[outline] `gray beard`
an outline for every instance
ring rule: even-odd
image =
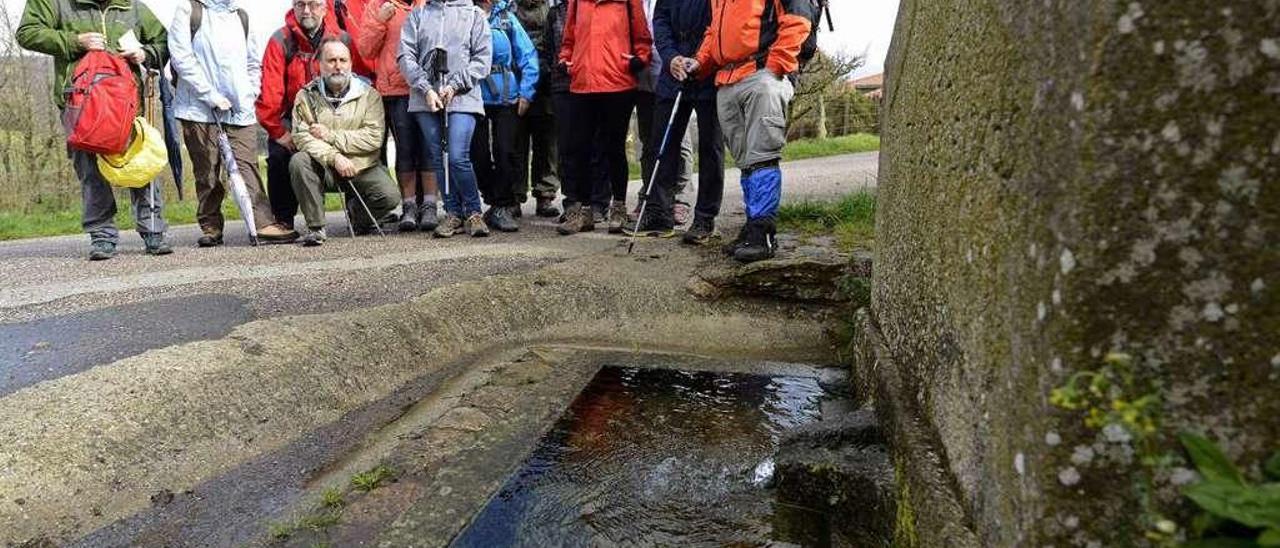
[[[350,75],[345,74],[331,75],[323,77],[326,89],[330,96],[335,98],[343,96],[348,89],[351,81]]]

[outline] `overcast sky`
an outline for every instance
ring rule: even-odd
[[[867,63],[855,74],[859,76],[881,72],[891,37],[898,7],[898,0],[830,0],[830,9],[836,32],[830,32],[824,23],[819,36],[820,46],[830,51],[840,51],[856,54],[867,54]],[[253,29],[265,36],[281,25],[283,14],[290,5],[289,0],[240,0],[250,14]],[[156,14],[166,26],[170,23],[174,7],[179,0],[143,0]],[[25,0],[2,0],[15,20],[20,16]]]

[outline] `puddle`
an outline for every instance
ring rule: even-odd
[[[773,472],[772,457],[782,434],[790,428],[818,420],[824,392],[816,379],[633,368],[605,367],[576,399],[524,463],[452,544],[462,547],[502,546],[675,545],[705,544],[751,546],[784,542],[812,546],[826,543],[826,519],[812,512],[778,504],[768,486]]]

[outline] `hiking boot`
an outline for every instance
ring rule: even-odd
[[[674,221],[676,226],[683,226],[688,222],[690,215],[691,208],[688,204],[681,202],[676,202],[673,209],[673,213]]]
[[[747,263],[773,258],[776,248],[774,222],[770,219],[748,221],[746,228],[745,240],[733,251],[733,258],[740,262]]]
[[[426,232],[435,230],[440,224],[437,205],[434,203],[424,203],[418,210],[417,226],[419,230]]]
[[[484,220],[484,216],[477,212],[469,216],[465,223],[466,231],[471,237],[486,237],[490,235],[490,231]],[[501,211],[505,211],[505,208],[497,208]]]
[[[116,244],[112,242],[104,240],[92,241],[90,252],[88,257],[90,261],[95,261],[106,260],[114,257],[116,253]]]
[[[594,204],[591,208],[591,217],[593,224],[604,224],[606,220],[606,209],[602,208],[597,208]]]
[[[519,224],[512,215],[511,208],[499,206],[495,206],[490,208],[482,218],[485,223],[502,232],[517,232],[520,228]]]
[[[699,217],[695,217],[692,224],[688,230],[686,230],[682,238],[682,242],[691,245],[707,245],[720,237],[715,228],[714,219]]]
[[[446,214],[445,218],[435,228],[433,232],[433,236],[439,238],[447,238],[451,237],[462,230],[464,224],[461,218],[451,214]]]
[[[371,235],[376,233],[378,227],[375,225],[360,225],[358,226],[354,226],[352,231],[355,236],[364,236]]]
[[[538,217],[543,217],[547,218],[556,217],[560,214],[559,210],[554,206],[554,198],[546,198],[540,197],[536,199],[536,207],[535,212]]]
[[[215,247],[223,245],[223,236],[221,233],[209,232],[205,232],[197,239],[197,246],[203,248]]]
[[[301,240],[301,245],[305,247],[314,247],[323,245],[327,237],[324,227],[311,229]]]
[[[269,242],[291,242],[297,240],[299,236],[297,232],[291,229],[287,229],[278,223],[276,223],[257,229],[258,236],[261,240]],[[217,242],[219,245],[223,242],[220,234],[217,238]]]
[[[575,204],[565,209],[563,222],[557,226],[558,233],[562,235],[571,235],[580,232],[585,232],[594,230],[594,220],[591,212],[579,204]]]
[[[670,238],[676,235],[674,228],[667,223],[663,222],[655,216],[646,215],[646,217],[638,229],[633,223],[623,228],[623,233],[627,235],[642,238]]]
[[[625,207],[625,202],[621,201],[613,201],[610,205],[607,214],[607,228],[609,233],[621,233],[628,222],[628,216]]]
[[[523,217],[523,213],[521,205],[514,205],[507,208],[514,219],[519,219]]]
[[[736,237],[732,240],[728,242],[722,247],[722,251],[729,256],[733,256],[737,248],[743,245],[746,239],[747,229],[747,225],[740,228]]]
[[[144,245],[146,254],[155,256],[171,254],[173,251],[171,247],[166,241],[162,233],[147,234],[143,236]]]
[[[415,201],[409,200],[402,201],[402,214],[398,226],[399,232],[415,232],[418,228],[419,208]]]

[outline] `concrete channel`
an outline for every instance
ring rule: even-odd
[[[283,318],[237,326],[225,337],[167,347],[21,389],[0,401],[0,494],[0,545],[160,546],[309,545],[319,539],[338,545],[416,546],[445,544],[486,501],[601,365],[652,362],[653,352],[679,367],[734,372],[821,374],[817,366],[836,365],[828,336],[832,311],[822,306],[745,299],[705,302],[695,300],[684,290],[690,274],[717,260],[691,250],[620,258],[610,253],[575,258],[522,274],[492,277],[446,286],[409,301],[353,311]],[[397,480],[367,494],[351,487],[353,476],[382,467]]]

